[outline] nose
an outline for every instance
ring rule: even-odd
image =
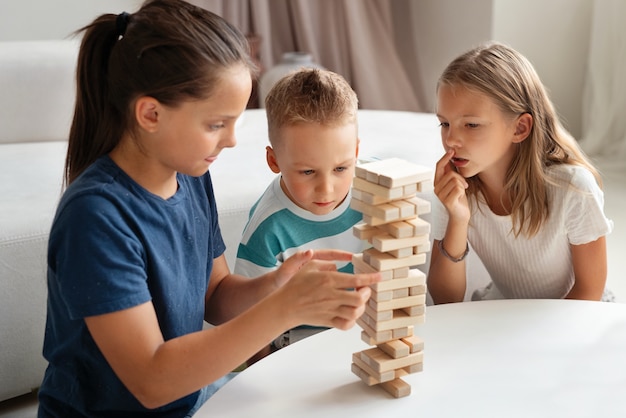
[[[458,135],[456,131],[450,127],[441,133],[442,137],[442,141],[444,145],[447,149],[451,148],[456,149],[462,145],[462,138]]]
[[[231,148],[235,146],[237,142],[235,134],[234,126],[233,128],[227,129],[224,130],[224,136],[220,142],[223,148]]]
[[[318,194],[322,195],[331,193],[334,189],[332,179],[330,176],[324,175],[320,175],[317,182],[316,181],[316,185],[315,189]]]

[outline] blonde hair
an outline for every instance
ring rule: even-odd
[[[338,126],[350,123],[356,123],[357,118],[358,100],[357,95],[345,79],[340,75],[330,71],[321,69],[301,69],[287,75],[277,82],[269,92],[265,100],[270,143],[275,146],[280,128],[301,123],[316,123],[329,126]]]
[[[563,164],[581,165],[591,171],[601,186],[601,180],[599,174],[570,133],[562,126],[554,107],[538,75],[532,65],[522,54],[503,44],[492,42],[477,47],[459,56],[449,64],[438,80],[437,89],[442,85],[461,86],[486,95],[496,103],[503,113],[514,117],[526,113],[533,117],[533,124],[529,136],[518,145],[518,150],[507,172],[505,182],[506,197],[510,198],[512,206],[513,233],[517,236],[521,234],[532,236],[537,233],[550,214],[546,184],[551,182],[547,168],[554,165]],[[483,190],[483,186],[477,175],[467,179],[469,184],[468,195],[476,199]]]

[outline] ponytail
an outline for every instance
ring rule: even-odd
[[[69,185],[90,165],[100,157],[111,152],[126,133],[133,137],[136,127],[132,105],[138,97],[150,96],[167,106],[174,107],[186,100],[199,100],[209,98],[223,70],[236,65],[244,65],[254,74],[257,69],[250,57],[247,40],[239,30],[217,15],[182,0],[147,0],[136,13],[104,14],[76,33],[84,32],[79,53],[76,76],[77,89],[74,115],[70,131],[65,166],[65,184]]]

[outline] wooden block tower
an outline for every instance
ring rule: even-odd
[[[408,396],[412,388],[400,376],[421,371],[423,358],[423,341],[413,334],[413,325],[423,323],[425,316],[426,282],[424,273],[412,267],[425,263],[427,253],[430,249],[430,225],[419,216],[430,212],[430,202],[416,196],[417,192],[432,188],[432,170],[397,158],[391,158],[358,165],[353,183],[351,207],[363,214],[363,222],[354,226],[353,233],[360,239],[368,241],[371,247],[353,256],[354,272],[381,272],[382,281],[372,286],[372,294],[364,314],[357,322],[362,327],[361,337],[364,342],[375,347],[352,354],[352,371],[368,385],[379,385],[396,398]]]

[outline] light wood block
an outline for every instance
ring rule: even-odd
[[[393,299],[393,290],[387,290],[379,291],[372,289],[370,297],[371,300],[380,301],[384,301]]]
[[[407,337],[413,335],[413,325],[404,327],[397,328],[392,330],[392,339],[398,339]]]
[[[412,183],[417,183],[428,180],[433,179],[433,170],[428,167],[415,164],[399,158],[391,158],[363,164],[356,167],[355,172],[356,176],[367,179],[389,188],[396,187]]]
[[[409,288],[409,295],[412,296],[424,294],[426,293],[426,285],[424,284],[419,285],[410,287]]]
[[[397,289],[393,290],[393,295],[392,299],[396,299],[405,298],[409,296],[409,288],[400,288],[402,289]]]
[[[423,305],[418,305],[409,307],[401,308],[407,315],[412,316],[421,316],[425,315],[425,304],[421,304]]]
[[[384,372],[377,372],[361,359],[360,353],[353,353],[352,358],[352,362],[357,366],[370,377],[372,378],[372,384],[377,384],[386,381],[393,380],[396,376],[395,370],[391,370]]]
[[[393,330],[384,330],[378,331],[373,328],[369,323],[375,322],[369,317],[364,313],[356,322],[363,330],[370,337],[374,340],[379,342],[383,342],[388,341],[394,339]]]
[[[411,335],[413,336],[408,336],[401,339],[401,341],[409,347],[410,353],[414,353],[416,352],[423,351],[424,345],[424,341],[419,337],[415,335]]]
[[[407,247],[414,247],[429,242],[429,238],[428,234],[413,236],[406,238],[397,238],[387,233],[380,234],[376,234],[371,236],[371,243],[375,249],[382,252],[386,252]]]
[[[366,305],[365,309],[365,313],[370,317],[377,321],[383,321],[393,319],[393,310],[381,311],[383,310],[377,310],[373,309],[370,305]]]
[[[378,321],[364,313],[361,317],[362,320],[377,332],[402,328],[417,324],[423,323],[425,319],[425,315],[418,315],[412,316],[401,309],[393,310],[393,318],[389,320]]]
[[[420,363],[423,359],[423,352],[418,352],[410,354],[404,357],[394,359],[377,347],[374,347],[360,352],[361,359],[373,369],[377,372],[381,373],[389,370],[393,370],[406,367],[416,363]]]
[[[404,187],[389,188],[378,184],[374,182],[371,182],[366,179],[358,177],[353,177],[352,190],[358,190],[364,192],[389,200],[399,199],[403,197],[404,193]]]
[[[425,285],[426,275],[421,271],[417,269],[411,269],[408,277],[404,278],[394,279],[380,282],[372,284],[371,287],[375,292],[390,291],[405,287],[411,288],[420,285]]]
[[[363,253],[359,253],[357,254],[353,254],[352,259],[353,268],[355,273],[372,273],[376,272],[380,273],[381,277],[381,281],[386,281],[394,279],[394,270],[388,269],[390,270],[380,271],[365,261],[364,258]]]
[[[378,226],[383,225],[390,222],[383,219],[366,214],[363,214],[363,221],[373,226]],[[406,220],[411,219],[417,215],[413,215],[410,217],[397,219],[397,221]]]
[[[420,215],[427,214],[431,212],[431,203],[427,200],[416,196],[406,200],[406,202],[410,203],[411,204],[415,207],[415,215]]]
[[[370,192],[357,189],[353,187],[351,190],[352,197],[371,205],[376,205],[384,203],[388,203],[392,201],[398,200],[402,200],[410,198],[415,196],[417,189],[417,184],[416,187],[404,186],[402,189],[402,195],[398,197],[393,198],[380,196]]]
[[[415,254],[414,249],[416,247],[405,247],[407,248],[403,248],[392,250],[387,251],[386,253],[396,258],[405,258]]]
[[[426,260],[426,255],[423,253],[417,254],[413,254],[407,257],[397,258],[387,253],[383,253],[373,248],[370,248],[362,252],[364,261],[379,271],[390,270],[396,269],[402,267],[410,267],[424,264]]]
[[[372,310],[377,311],[386,311],[410,307],[418,305],[425,305],[426,299],[425,293],[420,295],[406,297],[402,298],[392,299],[388,301],[375,301],[370,299],[368,302],[368,306],[372,308]]]
[[[399,340],[393,340],[377,345],[377,347],[393,358],[406,357],[411,353],[410,346],[404,343],[400,338]]]
[[[370,205],[353,197],[350,202],[350,207],[355,210],[362,213],[364,215],[380,219],[386,222],[394,221],[402,218],[400,215],[400,209],[396,206],[389,203],[385,203],[377,205]],[[417,209],[414,205],[413,209]]]
[[[411,386],[400,378],[397,378],[393,380],[388,382],[384,382],[380,384],[381,387],[395,398],[400,398],[405,397],[410,395],[411,391]]]
[[[372,237],[381,233],[381,232],[377,227],[369,225],[364,222],[360,222],[353,226],[353,235],[360,240],[364,240],[369,241]]]

